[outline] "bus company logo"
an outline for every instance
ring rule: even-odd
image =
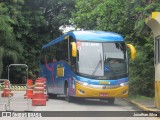
[[[101,81],[103,80],[99,81],[99,84],[103,84],[107,85],[111,83],[107,81]],[[105,87],[106,87],[106,86],[105,85]]]
[[[105,65],[105,71],[107,72],[111,70],[106,66]]]
[[[11,112],[2,112],[2,117],[12,117]]]
[[[28,112],[30,113],[22,112],[2,112],[2,117],[8,117],[6,118],[13,117],[17,117],[15,118],[22,117],[42,117],[42,114],[38,112]]]
[[[106,86],[103,86],[102,89],[106,89]]]

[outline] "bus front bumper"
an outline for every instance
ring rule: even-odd
[[[76,97],[91,98],[111,98],[115,97],[120,98],[124,98],[128,97],[128,85],[116,87],[117,88],[99,89],[93,88],[88,86],[84,86],[80,84],[76,83]]]

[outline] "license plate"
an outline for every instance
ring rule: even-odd
[[[108,93],[100,93],[101,98],[102,97],[104,97],[108,96]]]

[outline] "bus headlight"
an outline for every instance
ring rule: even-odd
[[[120,86],[124,86],[128,85],[128,82],[123,82],[125,83],[121,83]]]
[[[75,81],[73,80],[72,84],[72,88],[75,89]]]
[[[84,82],[77,80],[74,78],[74,80],[78,83],[82,85],[86,86],[90,85],[86,82]]]
[[[90,85],[87,83],[83,82],[84,87],[85,86]]]
[[[90,85],[88,83],[80,81],[75,81],[78,83],[85,86]]]

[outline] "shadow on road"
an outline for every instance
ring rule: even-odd
[[[128,111],[129,109],[129,111],[131,110],[140,111],[142,110],[138,108],[138,107],[131,103],[121,98],[116,98],[114,104],[111,104],[107,102],[109,101],[105,101],[98,99],[87,99],[77,98],[73,98],[72,102],[69,103],[71,103],[79,105],[88,106],[107,106],[120,107],[125,110]],[[55,98],[54,99],[67,102],[65,99],[65,96],[60,96],[62,95],[58,96],[59,97]]]
[[[77,104],[84,105],[91,105],[104,106],[104,105],[107,106],[105,105],[110,106],[119,106],[119,105],[115,103],[113,104],[108,103],[108,101],[104,101],[103,99],[103,101],[99,99],[84,99],[76,98],[73,102]]]
[[[69,103],[72,103],[82,105],[91,105],[104,106],[104,105],[107,106],[105,105],[110,106],[121,106],[115,103],[113,104],[108,103],[108,101],[101,100],[99,99],[90,99],[76,98],[72,98],[72,101]],[[65,97],[63,96],[59,96],[56,98],[53,99],[59,100],[64,100],[65,102]],[[50,98],[52,99],[54,98]]]

